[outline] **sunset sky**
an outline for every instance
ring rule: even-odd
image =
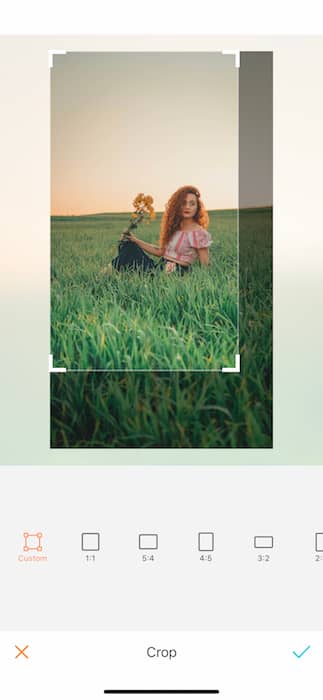
[[[235,67],[234,56],[217,53],[173,53],[121,52],[84,53],[71,52],[64,55],[55,55],[51,77],[51,113],[52,145],[51,150],[52,214],[80,214],[131,211],[133,197],[139,192],[153,195],[156,210],[161,211],[173,191],[185,184],[191,184],[199,188],[207,209],[236,208],[238,203],[238,71]]]

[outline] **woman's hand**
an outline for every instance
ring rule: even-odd
[[[144,251],[150,254],[160,257],[163,255],[164,250],[159,247],[152,244],[147,243],[136,237],[132,233],[125,230],[122,234],[121,240],[127,241],[131,241],[135,243]]]
[[[124,241],[128,240],[130,241],[134,241],[135,239],[135,238],[132,233],[127,230],[124,230],[122,233],[121,240]]]

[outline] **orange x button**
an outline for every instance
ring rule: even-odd
[[[27,645],[23,648],[25,649],[20,649],[16,644],[15,647],[18,651],[18,653],[15,658],[17,659],[18,657],[22,655],[27,659],[29,658],[27,654],[25,653],[29,646],[30,645]]]

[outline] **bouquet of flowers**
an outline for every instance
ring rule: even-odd
[[[139,193],[132,202],[135,210],[131,217],[129,225],[122,233],[121,239],[118,245],[118,254],[111,262],[112,267],[119,271],[127,269],[137,269],[146,271],[154,268],[154,264],[150,258],[130,239],[132,231],[136,229],[141,222],[148,223],[156,217],[153,205],[153,199],[150,195],[146,195]]]
[[[136,229],[141,222],[148,223],[156,217],[156,215],[153,206],[153,197],[149,195],[145,195],[139,192],[133,201],[133,206],[135,210],[132,216],[128,227],[123,231],[122,235],[122,239],[125,240],[131,233],[135,229]]]

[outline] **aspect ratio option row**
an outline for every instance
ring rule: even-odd
[[[24,553],[33,552],[38,554],[43,553],[46,546],[46,537],[42,531],[25,531],[22,535],[21,548]],[[85,552],[96,552],[100,551],[102,538],[100,532],[96,531],[81,532],[81,550]],[[196,534],[195,545],[198,552],[213,552],[215,548],[215,533],[211,531],[201,531]],[[137,542],[139,550],[147,551],[160,549],[160,538],[159,533],[139,533]],[[274,535],[262,534],[253,536],[250,540],[250,546],[254,549],[274,549],[275,544]],[[317,532],[314,539],[315,551],[319,553],[323,553],[323,532]]]

